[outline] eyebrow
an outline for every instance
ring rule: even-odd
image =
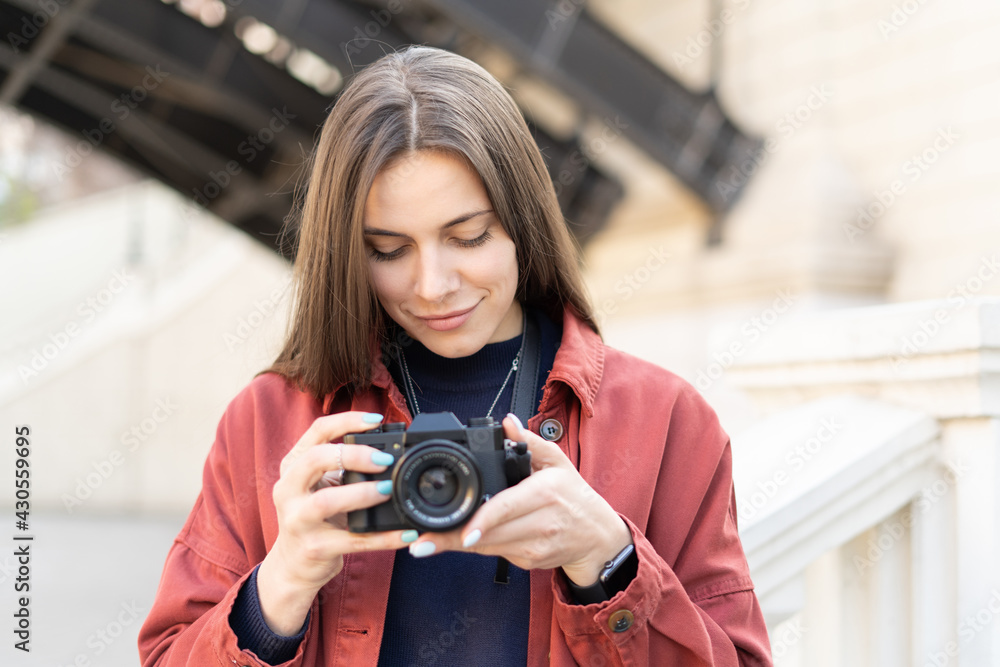
[[[494,212],[493,209],[484,209],[482,210],[466,213],[442,225],[441,229],[444,230],[467,221],[478,216]],[[407,237],[408,235],[404,233],[365,226],[363,229],[363,234],[377,236],[400,237]]]

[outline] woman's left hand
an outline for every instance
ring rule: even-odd
[[[558,446],[521,427],[515,416],[508,415],[503,422],[506,438],[527,443],[532,456],[532,476],[497,494],[477,510],[469,522],[459,530],[443,533],[425,533],[409,548],[414,555],[428,555],[446,550],[459,550],[503,557],[523,569],[546,569],[560,567],[576,585],[587,586],[596,582],[603,564],[632,542],[631,533],[622,518],[582,477]]]

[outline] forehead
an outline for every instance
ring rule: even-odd
[[[473,167],[464,157],[441,151],[417,151],[397,159],[382,169],[376,177],[366,198],[364,220],[366,226],[380,226],[395,224],[434,223],[443,224],[474,209],[490,208],[490,201],[483,182]]]

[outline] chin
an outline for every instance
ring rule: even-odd
[[[485,339],[482,341],[476,341],[463,337],[462,339],[450,340],[439,338],[428,340],[419,340],[422,344],[437,355],[448,358],[460,358],[469,356],[477,352],[485,346]]]

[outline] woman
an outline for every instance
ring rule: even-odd
[[[313,159],[295,267],[299,290],[287,344],[270,370],[260,375],[228,406],[206,465],[202,493],[168,557],[157,598],[139,638],[144,665],[381,664],[498,665],[583,664],[770,665],[766,632],[737,533],[729,444],[712,411],[689,385],[668,372],[602,345],[549,176],[519,111],[502,86],[473,62],[438,49],[415,47],[385,57],[356,76],[328,116]],[[346,530],[346,513],[386,502],[392,481],[342,483],[343,473],[383,473],[393,456],[364,445],[343,443],[344,435],[429,412],[451,411],[460,419],[506,414],[517,384],[533,398],[526,429],[514,413],[502,419],[506,437],[528,443],[533,474],[485,502],[466,524],[448,532],[384,531],[357,534]],[[530,334],[538,369],[534,378],[518,369]]]

